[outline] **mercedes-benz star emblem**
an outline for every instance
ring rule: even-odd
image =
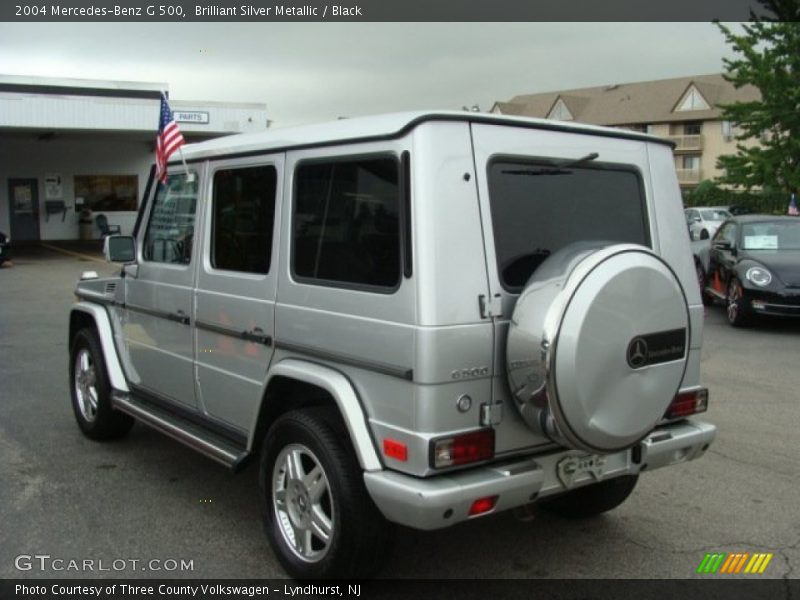
[[[629,344],[627,352],[627,362],[632,368],[637,369],[646,365],[648,360],[648,346],[646,341],[641,337],[636,337]]]

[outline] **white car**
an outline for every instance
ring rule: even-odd
[[[684,210],[691,240],[710,239],[722,223],[732,215],[724,207],[692,207]]]

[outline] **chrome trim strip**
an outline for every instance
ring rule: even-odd
[[[180,427],[177,423],[164,418],[131,401],[130,396],[126,394],[112,393],[112,404],[115,409],[130,415],[151,427],[188,446],[221,464],[232,469],[236,469],[247,455],[246,450],[236,453],[194,433]]]
[[[129,310],[157,318],[161,318],[186,325],[190,325],[190,317],[180,311],[173,313],[151,309],[135,305],[128,304],[124,305],[120,305]]]
[[[391,365],[375,361],[371,361],[347,355],[337,354],[307,346],[275,340],[275,345],[276,349],[281,349],[305,355],[323,360],[352,366],[395,377],[409,381],[413,381],[413,369]]]
[[[249,331],[240,331],[220,325],[214,324],[199,320],[195,320],[195,326],[199,329],[248,341],[261,344],[267,346],[271,346],[273,342],[271,337],[267,335],[259,328]],[[262,331],[261,334],[257,332]]]

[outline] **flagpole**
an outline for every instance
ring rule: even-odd
[[[177,150],[179,151],[181,160],[185,169],[187,182],[189,182],[193,181],[193,178],[191,173],[190,172],[182,150],[182,146]]]

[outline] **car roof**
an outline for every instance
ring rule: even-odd
[[[729,220],[741,223],[766,222],[787,222],[791,221],[796,222],[800,222],[800,218],[794,216],[782,215],[754,214],[749,214],[745,215],[732,216]]]
[[[226,156],[236,156],[309,147],[315,147],[362,141],[375,141],[400,137],[422,122],[431,121],[454,121],[493,124],[577,133],[603,137],[612,137],[675,146],[671,141],[642,133],[605,127],[541,119],[459,111],[428,111],[403,113],[342,119],[320,124],[270,129],[260,132],[231,135],[184,146],[182,150],[186,161],[195,161]],[[169,162],[173,164],[180,164],[179,155],[174,154]]]

